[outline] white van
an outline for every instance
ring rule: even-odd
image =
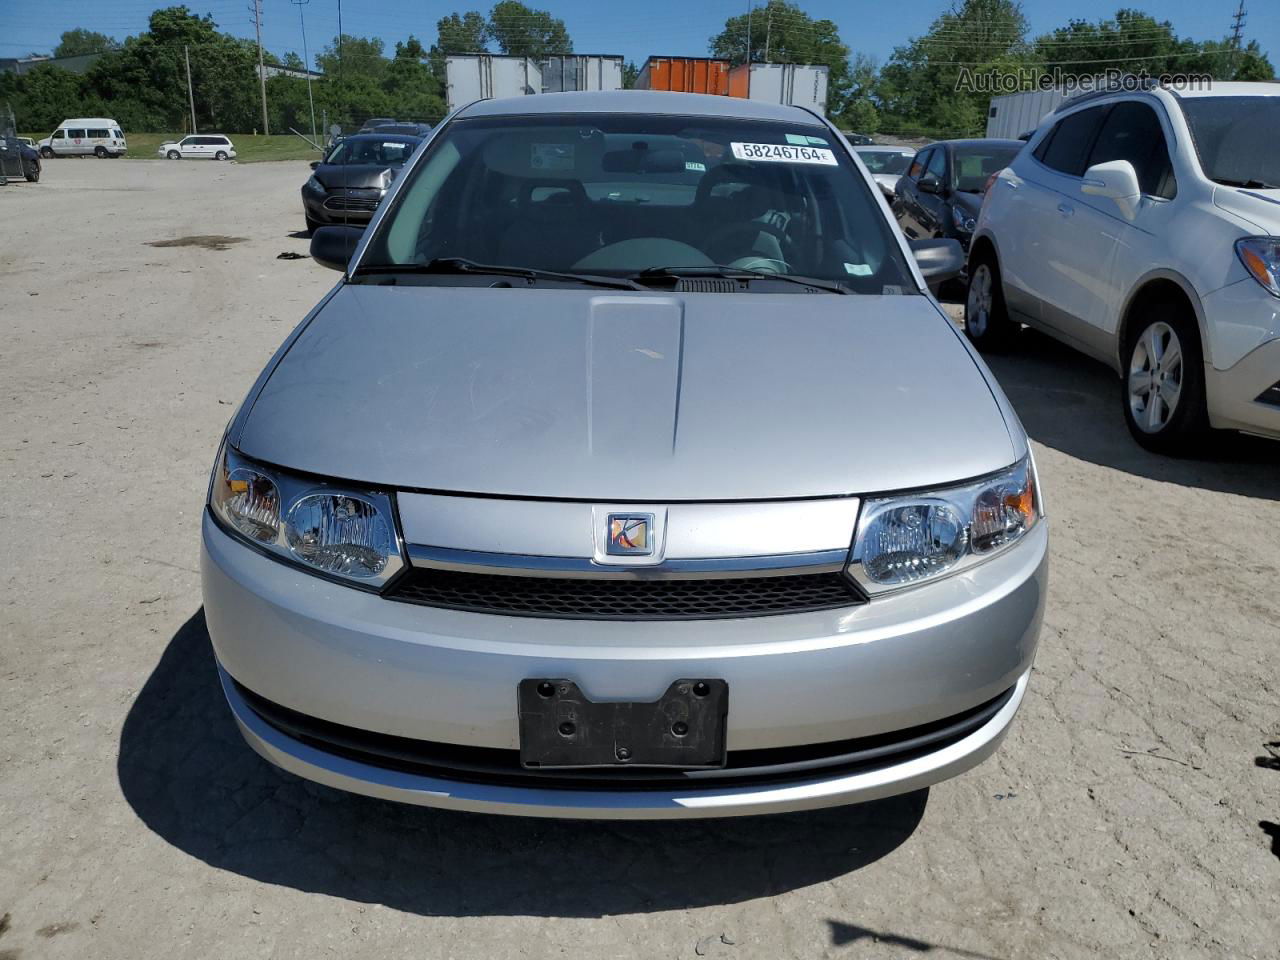
[[[71,118],[63,121],[51,136],[39,141],[38,148],[42,158],[95,155],[99,158],[124,156],[127,149],[125,137],[117,121],[109,118]]]
[[[193,158],[202,158],[220,160],[234,159],[237,155],[234,145],[225,135],[191,135],[179,141],[165,141],[158,147],[157,154],[168,159]]]

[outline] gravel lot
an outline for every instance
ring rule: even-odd
[[[1053,524],[1053,583],[1035,677],[1018,721],[998,756],[962,778],[910,796],[848,809],[766,820],[622,825],[522,821],[435,812],[348,796],[275,772],[240,742],[217,686],[202,615],[197,566],[199,519],[214,447],[229,414],[271,352],[336,276],[307,260],[277,260],[279,252],[307,252],[298,193],[306,165],[60,161],[47,163],[44,183],[0,188],[0,386],[6,415],[0,421],[0,704],[0,958],[467,957],[1277,957],[1280,940],[1280,645],[1280,445],[1230,438],[1197,462],[1155,459],[1129,441],[1107,371],[1037,336],[993,365],[1034,439]],[[234,240],[157,248],[149,243],[212,235]]]

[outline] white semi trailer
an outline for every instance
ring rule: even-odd
[[[486,54],[449,55],[446,59],[446,79],[448,107],[450,111],[477,100],[509,97],[542,93],[542,75],[538,64],[531,58]]]

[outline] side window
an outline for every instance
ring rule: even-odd
[[[65,130],[59,129],[52,134],[52,139],[56,140],[65,139],[66,135]]]
[[[1081,111],[1066,117],[1058,123],[1046,141],[1036,152],[1037,159],[1050,168],[1069,175],[1078,177],[1082,175],[1086,167],[1086,160],[1099,125],[1106,111],[1107,107],[1096,107]]]
[[[81,139],[85,138],[85,130],[81,129],[69,129],[67,132],[67,136],[72,139]]]
[[[199,137],[186,137],[180,142],[180,146],[187,147],[197,144],[199,141]]]
[[[90,138],[106,138],[110,136],[109,131],[106,129],[97,128],[99,129],[90,129],[88,132]]]
[[[926,169],[927,173],[936,177],[941,182],[945,183],[946,167],[946,150],[943,148],[935,148],[927,164]]]
[[[930,148],[918,152],[910,165],[907,175],[910,180],[918,180],[925,169],[930,157],[934,151]]]
[[[117,128],[112,131],[113,136],[117,139],[124,139],[124,135],[120,129]]]
[[[1103,124],[1086,166],[1118,160],[1128,160],[1135,168],[1142,193],[1168,199],[1176,195],[1176,184],[1164,134],[1155,110],[1147,104],[1131,101],[1120,103],[1113,107]]]

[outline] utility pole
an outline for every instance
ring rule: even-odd
[[[191,114],[192,132],[194,134],[198,133],[194,103],[193,90],[188,46],[184,44],[184,59],[186,64],[187,82]]]
[[[341,0],[337,0],[337,11],[338,33],[337,43],[338,67],[338,78],[341,79],[342,73],[342,47],[343,41],[342,18],[342,5]]]
[[[258,59],[261,99],[263,131],[264,136],[269,134],[267,104],[265,84],[265,73],[261,31],[262,27],[262,0],[254,0],[254,4],[251,9],[255,26],[258,50]]]
[[[766,63],[770,62],[770,52],[772,0],[768,0],[766,4],[767,19],[766,24],[766,42],[764,59]]]
[[[748,0],[748,15],[747,26],[746,49],[746,55],[745,64],[749,67],[752,61],[752,17],[754,0]]]
[[[1232,79],[1235,75],[1240,51],[1246,12],[1244,0],[1240,0],[1233,18],[1230,61]]]
[[[317,140],[316,122],[309,55],[307,48],[303,8],[311,0],[289,0],[299,8],[304,55],[304,66],[307,76],[307,84],[310,109],[312,140],[313,142]]]

